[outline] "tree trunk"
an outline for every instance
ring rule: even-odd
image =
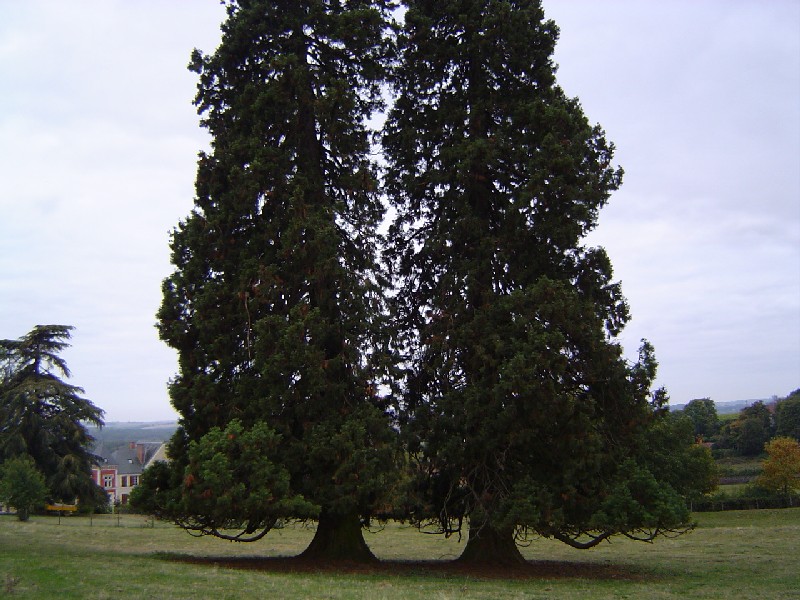
[[[316,532],[310,544],[299,557],[325,561],[331,561],[376,562],[377,560],[370,550],[363,537],[360,519],[357,514],[335,515],[323,511],[320,516]]]
[[[512,567],[528,564],[515,543],[513,531],[498,530],[485,523],[482,527],[470,525],[468,540],[463,552],[457,560],[463,563]]]

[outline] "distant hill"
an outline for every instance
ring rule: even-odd
[[[102,456],[107,457],[116,450],[132,442],[139,442],[162,443],[167,441],[171,438],[177,427],[177,421],[161,421],[159,422],[113,422],[107,423],[101,428],[90,426],[86,427],[95,440],[93,447],[93,452]]]
[[[129,442],[138,441],[168,441],[178,426],[174,421],[164,421],[162,422],[116,422],[106,423],[103,428],[87,427],[90,433],[96,440]]]
[[[762,401],[766,404],[772,402],[772,399],[763,398],[765,399],[756,399],[742,400],[723,402],[715,402],[715,406],[718,414],[734,414],[739,413],[742,409],[755,403],[755,402]],[[670,404],[670,411],[678,411],[683,409],[687,404],[680,404],[674,405]]]

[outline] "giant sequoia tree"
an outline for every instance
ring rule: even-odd
[[[83,389],[65,382],[61,377],[69,377],[70,373],[66,363],[60,354],[69,344],[72,327],[61,325],[39,325],[18,340],[0,340],[0,463],[7,460],[30,457],[45,478],[48,490],[47,495],[50,500],[72,502],[76,499],[89,506],[107,503],[107,496],[94,482],[91,475],[91,466],[96,457],[90,452],[93,439],[87,430],[86,423],[103,426],[103,411],[81,396]]]
[[[404,356],[401,410],[404,434],[417,474],[414,500],[408,507],[420,521],[433,520],[445,534],[455,532],[468,520],[469,538],[462,559],[521,561],[513,541],[531,531],[579,547],[589,547],[617,533],[650,539],[661,532],[683,526],[689,516],[679,495],[643,458],[647,430],[658,417],[659,397],[649,392],[656,365],[650,345],[643,345],[638,363],[627,363],[615,338],[628,320],[628,309],[603,249],[585,247],[581,239],[596,226],[598,212],[621,182],[622,171],[611,166],[613,150],[599,127],[590,125],[577,100],[569,98],[556,83],[552,58],[558,30],[536,0],[409,0],[395,79],[396,102],[385,127],[384,144],[388,162],[386,190],[398,214],[390,230],[387,256],[398,284],[393,306],[398,324],[396,346]]]
[[[380,104],[386,11],[383,1],[237,1],[228,2],[221,46],[210,56],[196,51],[190,66],[200,77],[196,105],[212,138],[212,152],[201,154],[197,172],[195,209],[175,230],[172,241],[173,274],[165,281],[158,319],[161,338],[179,352],[179,372],[170,385],[171,402],[180,414],[179,428],[170,445],[171,466],[153,470],[138,497],[140,504],[197,532],[244,540],[258,539],[281,518],[317,518],[319,528],[306,554],[332,557],[371,558],[360,531],[387,486],[392,459],[392,429],[378,387],[380,294],[376,272],[376,230],[383,216],[365,121]]]

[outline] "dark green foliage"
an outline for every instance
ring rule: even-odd
[[[765,444],[776,436],[790,437],[796,439],[800,439],[800,391],[795,391],[785,398],[779,399],[769,406],[762,401],[758,401],[742,409],[736,419],[723,424],[716,440],[715,448],[743,456],[755,456],[763,453]]]
[[[581,238],[595,227],[598,213],[621,181],[622,171],[611,166],[613,150],[599,127],[590,125],[577,100],[567,97],[556,84],[552,56],[558,29],[544,17],[539,1],[407,1],[406,24],[399,39],[400,63],[393,77],[397,99],[386,125],[383,141],[388,161],[386,188],[397,215],[390,231],[386,256],[399,287],[392,306],[398,325],[395,347],[403,355],[400,410],[406,442],[418,475],[417,497],[409,503],[417,520],[435,519],[445,533],[460,530],[463,518],[470,517],[472,541],[486,531],[487,549],[498,547],[493,538],[531,531],[582,546],[596,543],[612,534],[647,529],[651,534],[685,524],[687,514],[676,491],[652,474],[638,456],[641,434],[655,418],[649,389],[656,372],[652,349],[645,343],[639,363],[629,366],[614,339],[628,319],[628,309],[603,249],[583,247]]]
[[[720,426],[716,407],[714,401],[709,398],[691,400],[684,408],[682,412],[691,420],[694,427],[694,432],[696,436],[700,436],[707,438],[712,436],[718,432]]]
[[[793,392],[786,398],[778,402],[775,415],[776,425],[776,435],[781,436],[790,437],[796,440],[800,441],[800,389]]]
[[[720,436],[720,447],[732,447],[737,454],[747,456],[754,456],[763,452],[765,443],[772,437],[774,430],[772,413],[763,401],[758,401],[741,410],[737,419],[723,427]]]
[[[762,453],[764,449],[764,445],[769,439],[769,433],[760,420],[756,419],[744,419],[734,423],[733,429],[736,449],[739,454],[747,456],[753,456]]]
[[[383,214],[365,121],[381,103],[386,5],[382,2],[258,2],[229,2],[221,45],[212,56],[194,52],[190,68],[200,75],[196,105],[212,138],[212,152],[200,154],[194,211],[174,232],[172,242],[173,273],[164,283],[158,321],[161,338],[178,351],[180,371],[170,385],[171,402],[182,417],[169,449],[175,475],[168,482],[175,485],[222,451],[206,436],[237,421],[251,435],[270,435],[269,465],[261,489],[246,492],[263,495],[264,507],[251,512],[231,503],[227,517],[250,532],[268,527],[272,516],[304,517],[314,512],[335,521],[367,518],[390,483],[394,449],[386,402],[378,393],[387,354],[382,349],[382,293],[376,260],[377,230]],[[206,504],[185,487],[174,519],[210,532],[227,518],[223,504]],[[230,485],[244,484],[253,473],[233,471]]]
[[[248,535],[258,531],[265,533],[281,519],[317,516],[317,508],[290,492],[290,476],[284,467],[275,462],[280,440],[278,435],[262,422],[246,430],[238,420],[233,420],[225,429],[213,428],[198,441],[189,442],[188,463],[180,481],[171,481],[172,473],[165,463],[153,465],[143,475],[141,483],[132,493],[131,502],[135,508],[159,516],[171,517],[178,514],[178,522],[187,529],[215,535],[219,537],[230,537],[222,530],[239,529]],[[179,515],[187,515],[184,521]]]
[[[668,482],[670,486],[688,502],[696,502],[717,488],[719,476],[719,470],[708,448],[704,444],[695,443],[695,425],[689,417],[682,413],[660,412],[644,435],[643,444],[644,448],[643,459],[649,470],[657,476],[659,480]]]
[[[624,533],[641,528],[652,527],[657,523],[672,524],[688,523],[689,511],[686,504],[671,487],[656,479],[652,472],[638,464],[633,459],[628,459],[620,466],[619,481],[610,491],[591,519],[590,527],[596,531],[605,532]]]
[[[10,505],[16,509],[19,520],[27,521],[31,512],[35,509],[43,506],[48,492],[44,477],[37,469],[34,461],[30,456],[20,455],[0,463],[0,503]]]
[[[773,416],[769,409],[763,401],[757,401],[741,410],[739,419],[743,421],[750,420],[758,422],[768,434],[771,434],[774,428],[773,425]]]
[[[58,355],[68,344],[72,327],[60,325],[38,326],[18,340],[0,340],[0,454],[0,461],[19,456],[30,456],[46,479],[49,499],[72,503],[77,497],[81,503],[88,506],[101,505],[107,501],[105,494],[91,479],[91,466],[95,458],[90,451],[93,439],[87,431],[86,423],[102,426],[103,411],[81,396],[83,389],[65,382],[59,376],[70,377],[66,362]]]

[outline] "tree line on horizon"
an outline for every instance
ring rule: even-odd
[[[741,409],[735,419],[721,419],[714,401],[710,398],[693,399],[680,412],[688,417],[692,422],[695,434],[698,438],[713,445],[716,454],[720,456],[730,454],[741,456],[756,456],[763,453],[765,445],[775,437],[786,437],[800,442],[800,388],[781,398],[776,397],[770,402],[759,400]]]

